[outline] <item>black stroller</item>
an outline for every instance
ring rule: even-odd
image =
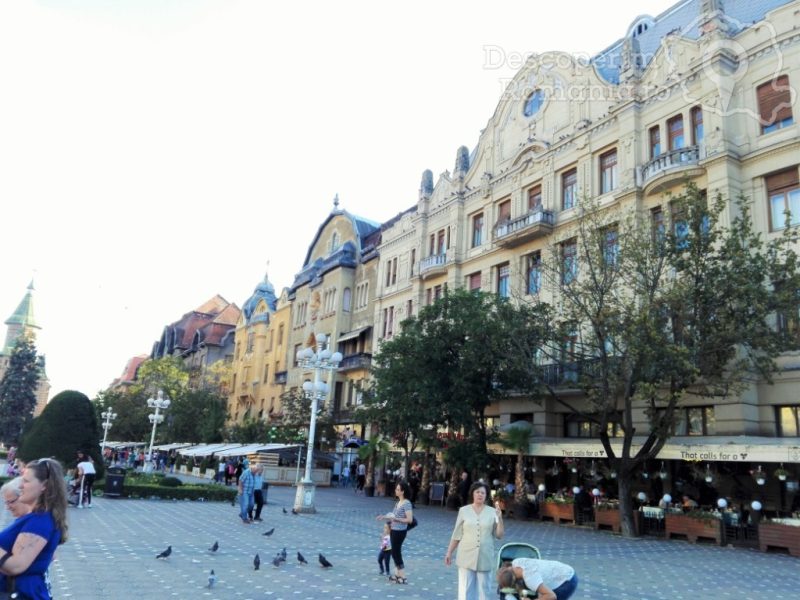
[[[498,553],[496,569],[498,569],[506,562],[510,562],[517,558],[529,558],[540,559],[541,555],[538,549],[534,546],[529,544],[516,542],[512,542],[503,545]],[[537,592],[530,590],[522,590],[521,594],[515,587],[505,588],[498,587],[498,592],[500,600],[520,600],[523,598],[537,598]]]

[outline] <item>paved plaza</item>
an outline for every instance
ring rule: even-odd
[[[391,584],[378,575],[377,557],[381,527],[374,517],[391,509],[390,499],[357,497],[351,489],[318,489],[316,515],[283,514],[282,508],[291,509],[295,489],[272,486],[261,524],[243,525],[237,517],[237,510],[227,503],[96,498],[93,509],[69,509],[70,541],[59,549],[50,572],[55,600],[71,598],[122,599],[347,599],[456,599],[456,567],[445,567],[443,559],[456,514],[439,507],[417,506],[418,528],[409,533],[404,549],[409,585]],[[578,527],[508,520],[505,541],[522,541],[538,545],[544,557],[564,561],[575,567],[581,581],[575,599],[743,599],[796,600],[800,585],[800,560],[785,555],[653,539],[625,540],[610,533]],[[278,568],[272,567],[272,558],[286,546],[289,560]],[[331,570],[322,570],[316,558],[321,551],[334,566]],[[154,557],[170,544],[174,552],[166,561]],[[218,579],[212,590],[205,586],[212,568]],[[296,559],[298,549],[311,564],[301,566]],[[253,570],[253,557],[260,554],[261,570]],[[214,555],[207,549],[217,540],[220,548]],[[274,527],[276,532],[268,538],[261,534]],[[5,513],[2,525],[11,518]]]

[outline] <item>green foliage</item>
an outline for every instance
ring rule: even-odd
[[[108,439],[120,441],[139,441],[148,439],[150,425],[147,417],[149,410],[146,405],[147,397],[143,390],[134,391],[129,389],[126,390],[107,390],[100,393],[94,401],[97,416],[104,410],[111,409],[117,414],[117,418],[112,422],[112,427],[109,431]]]
[[[523,461],[530,448],[530,444],[533,434],[528,422],[523,421],[524,425],[515,426],[512,424],[503,434],[500,441],[503,446],[509,448],[517,453],[517,460],[515,468],[515,501],[519,504],[525,504],[527,500],[525,485],[524,470]]]
[[[31,340],[24,336],[18,339],[9,358],[8,367],[0,383],[0,438],[7,446],[19,444],[25,430],[32,417],[36,404],[36,393],[40,375],[40,370],[35,346]]]
[[[176,477],[166,476],[159,481],[159,485],[166,487],[178,487],[183,485],[183,482]]]
[[[457,290],[446,294],[432,305],[424,307],[419,314],[403,322],[401,332],[383,344],[374,362],[375,391],[367,401],[369,417],[378,420],[382,431],[396,443],[407,448],[424,435],[430,426],[446,426],[477,442],[477,452],[484,457],[493,433],[487,429],[485,411],[493,403],[520,392],[534,399],[539,397],[541,377],[530,352],[551,336],[551,311],[545,304],[519,306],[493,294]]]
[[[60,461],[67,469],[76,466],[76,451],[83,450],[93,458],[99,479],[102,475],[103,465],[100,454],[100,429],[94,408],[86,395],[76,391],[64,391],[55,396],[47,405],[41,415],[33,420],[20,443],[18,455],[24,462],[44,457],[51,457]]]

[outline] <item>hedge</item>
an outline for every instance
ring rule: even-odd
[[[166,487],[158,484],[136,483],[130,483],[126,480],[123,484],[122,496],[129,498],[145,498],[156,497],[161,499],[196,500],[233,502],[237,494],[237,489],[215,485],[197,485],[185,484],[178,487]]]

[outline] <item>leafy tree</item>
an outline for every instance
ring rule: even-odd
[[[146,397],[154,397],[158,390],[162,390],[165,396],[174,401],[188,388],[189,374],[182,360],[174,356],[168,356],[155,360],[148,360],[142,363],[138,370],[135,384],[130,388],[135,393],[145,392]]]
[[[172,441],[180,441],[210,443],[221,442],[223,438],[223,433],[226,416],[226,399],[210,389],[200,389],[196,390],[184,389],[177,392],[177,397],[171,404],[167,412],[166,425],[164,435]]]
[[[538,399],[541,378],[529,353],[521,352],[519,348],[536,348],[550,335],[550,309],[545,304],[520,306],[494,294],[458,290],[446,293],[442,298],[402,323],[401,332],[383,344],[375,360],[375,394],[370,413],[381,422],[382,432],[408,447],[423,435],[426,427],[444,425],[452,431],[461,432],[471,442],[469,453],[452,454],[460,463],[452,466],[464,468],[472,456],[486,456],[488,443],[494,434],[487,426],[486,410],[490,405],[514,394],[523,393]]]
[[[107,390],[99,393],[95,401],[95,410],[97,415],[104,410],[111,409],[118,415],[112,423],[112,428],[109,432],[108,440],[136,442],[148,439],[151,428],[148,418],[149,410],[146,404],[147,394],[141,389],[136,390],[129,389],[125,390]]]
[[[307,432],[310,424],[311,402],[301,390],[289,390],[281,395],[282,410],[284,415],[282,424],[286,433],[290,438],[286,440],[290,442],[299,441],[304,431]],[[315,443],[320,449],[323,443],[321,439],[334,440],[338,436],[331,416],[324,406],[319,405],[315,427]]]
[[[33,341],[25,336],[21,336],[17,341],[10,355],[8,367],[0,383],[0,438],[8,445],[15,445],[19,443],[27,424],[30,420],[36,405],[36,394],[40,376],[40,372],[36,350]]]
[[[47,405],[41,415],[33,420],[30,427],[25,433],[19,448],[19,455],[22,460],[27,461],[45,457],[53,457],[69,467],[76,465],[76,451],[82,450],[90,455],[94,460],[99,477],[102,476],[103,466],[100,454],[101,431],[94,408],[86,395],[76,391],[64,391],[55,396]]]
[[[574,255],[565,259],[563,245],[553,245],[541,268],[559,306],[561,336],[559,343],[536,349],[561,366],[545,380],[555,401],[592,422],[613,468],[617,471],[623,535],[634,536],[631,482],[646,460],[656,457],[674,430],[678,408],[687,396],[727,396],[760,379],[769,381],[776,368],[775,360],[787,341],[773,329],[774,315],[796,309],[795,290],[799,289],[797,258],[792,249],[797,234],[788,227],[783,237],[766,242],[754,231],[746,200],[727,204],[718,194],[710,203],[695,185],[688,185],[684,193],[671,199],[671,215],[661,230],[640,215],[601,210],[587,202],[575,225],[561,240],[572,239]],[[634,411],[644,412],[649,418],[648,431],[637,431],[634,425]],[[558,393],[562,385],[583,390],[585,402]],[[622,448],[618,453],[611,445],[609,426],[618,430]],[[634,452],[632,443],[635,435],[645,436],[643,444]],[[729,210],[734,214],[727,228],[721,217]]]
[[[527,502],[527,496],[525,487],[524,466],[524,456],[528,453],[533,433],[529,423],[526,421],[514,422],[506,428],[501,438],[501,444],[517,453],[517,460],[515,470],[515,484],[514,501],[519,505],[525,505]]]

